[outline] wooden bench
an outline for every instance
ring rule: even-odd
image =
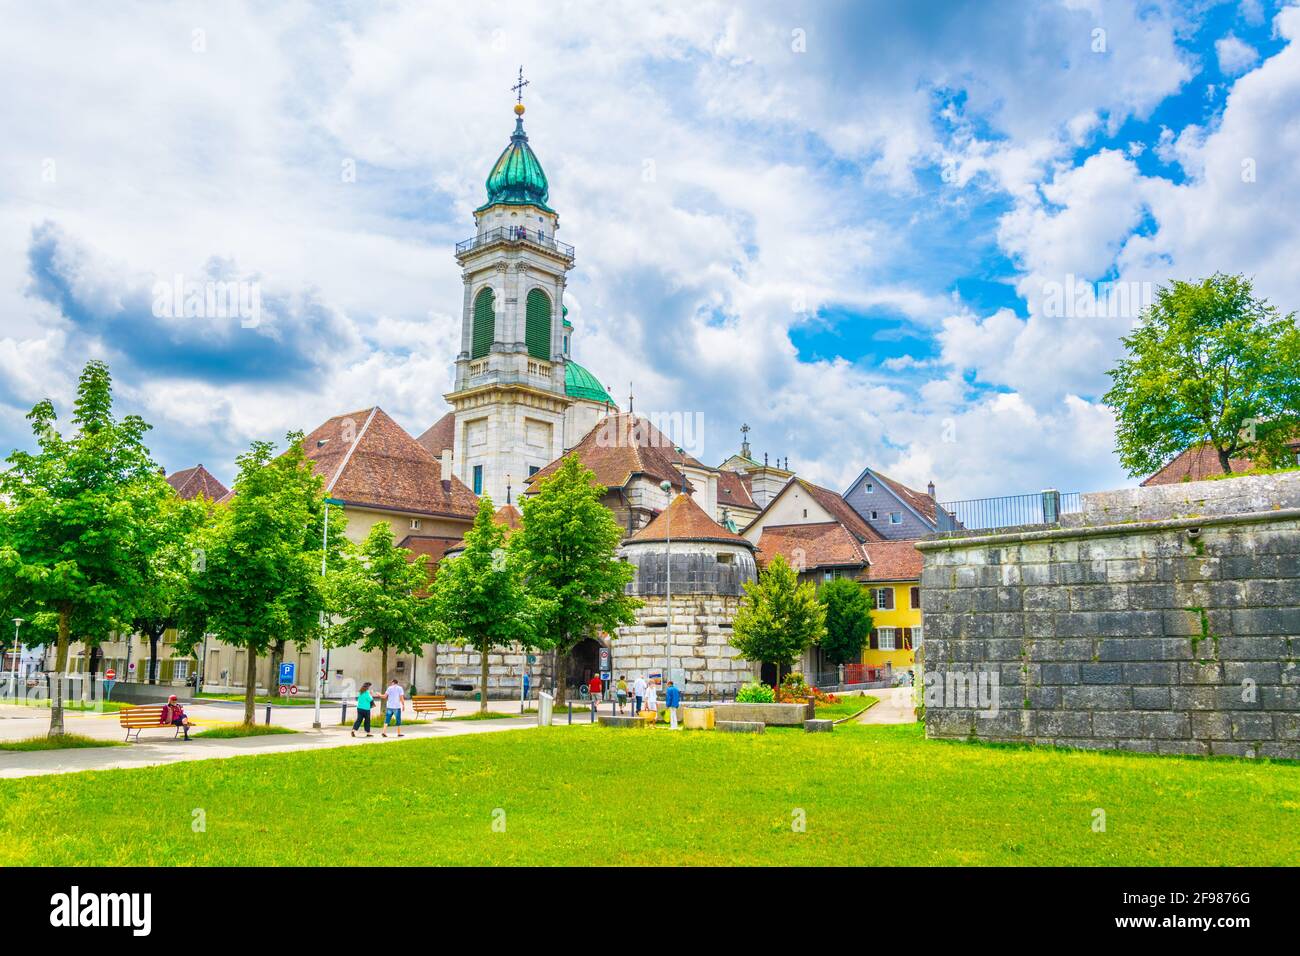
[[[182,734],[183,727],[162,723],[163,704],[157,706],[139,706],[123,707],[119,712],[119,722],[121,727],[126,729],[126,741],[131,742],[133,733],[137,742],[140,732],[145,729],[154,729],[163,730],[170,729],[174,731],[174,738]],[[191,727],[196,725],[191,719]]]
[[[440,719],[455,710],[447,705],[445,696],[437,695],[416,695],[411,698],[412,707],[415,714],[432,713],[440,713]]]

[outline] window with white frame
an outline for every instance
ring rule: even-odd
[[[896,649],[896,629],[892,627],[883,627],[878,629],[878,649],[884,651],[892,651]]]
[[[902,523],[902,512],[890,512],[889,518],[890,524],[896,525]]]
[[[878,588],[873,590],[873,598],[875,608],[881,610],[893,610],[895,606],[893,588]]]
[[[923,641],[923,627],[914,627],[912,630],[912,637],[913,649],[921,648]]]

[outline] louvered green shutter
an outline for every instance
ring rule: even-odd
[[[471,358],[476,359],[488,354],[494,341],[495,325],[494,295],[491,288],[484,288],[476,297],[474,305],[471,351]]]
[[[528,354],[536,359],[550,360],[551,314],[551,302],[546,293],[539,289],[533,289],[528,294],[526,301],[526,343]]]

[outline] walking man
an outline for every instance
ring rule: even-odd
[[[639,675],[636,679],[633,686],[634,706],[634,715],[639,715],[641,711],[647,688],[647,683],[643,675]]]
[[[393,678],[385,693],[386,703],[384,721],[384,730],[380,736],[387,737],[386,731],[391,721],[396,723],[396,737],[404,736],[401,731],[402,721],[402,711],[404,704],[405,694],[397,679]]]
[[[673,681],[669,680],[665,694],[665,705],[668,709],[671,729],[676,730],[678,725],[679,709],[681,701],[681,692],[675,685]]]
[[[625,675],[620,675],[619,679],[616,686],[616,698],[618,713],[622,714],[628,699],[628,694],[629,690]]]

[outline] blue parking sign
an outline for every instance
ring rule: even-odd
[[[296,664],[292,662],[282,662],[279,666],[279,684],[284,685],[290,685],[295,683],[296,669]]]

